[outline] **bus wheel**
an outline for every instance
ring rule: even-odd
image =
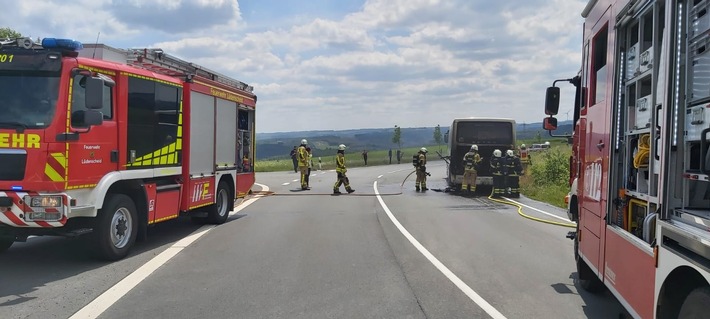
[[[9,249],[10,247],[14,242],[14,240],[13,239],[5,238],[0,238],[0,252],[3,252]]]
[[[580,286],[586,291],[593,293],[598,293],[602,291],[604,287],[604,285],[601,281],[581,257],[578,250],[579,248],[578,239],[574,238],[574,245],[575,255],[577,270],[577,279]]]
[[[129,196],[121,194],[111,194],[99,214],[94,230],[94,238],[97,255],[101,258],[107,260],[118,260],[127,256],[136,239],[138,228],[136,208],[134,203]]]
[[[214,224],[223,224],[228,219],[229,213],[232,209],[229,204],[231,203],[230,196],[230,190],[226,182],[223,181],[219,183],[217,191],[215,196],[216,198],[215,204],[208,207],[208,211],[207,222]]]
[[[678,318],[683,319],[707,318],[708,305],[710,305],[710,287],[707,286],[703,287],[697,288],[691,292],[682,304]]]

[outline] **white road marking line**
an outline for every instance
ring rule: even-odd
[[[301,181],[298,179],[294,179],[296,180],[292,180],[292,182],[297,182]]]
[[[289,182],[285,182],[287,183],[283,183],[280,185],[285,186],[286,186],[290,184]]]
[[[517,201],[513,200],[509,198],[504,197],[505,199],[509,201],[517,204],[527,208],[531,209],[549,216],[555,218],[568,222],[573,223],[572,221],[566,218],[555,215],[551,213],[546,212],[536,208],[523,204]]]
[[[383,177],[385,175],[380,175],[377,177],[378,179]]]
[[[167,249],[159,254],[117,283],[81,309],[72,315],[69,319],[97,318],[99,316],[144,280],[155,271],[191,244],[217,226],[206,225],[200,228],[191,234],[175,243]],[[232,211],[229,215],[234,215],[257,200],[263,195],[257,195],[246,201]],[[263,191],[268,191],[270,187],[256,183],[255,184],[263,188]]]
[[[419,252],[423,255],[443,274],[464,293],[474,302],[493,318],[496,319],[507,319],[502,314],[486,301],[471,288],[467,285],[432,254],[415,238],[405,229],[392,213],[384,202],[377,189],[377,182],[374,182],[373,187],[376,195],[380,204],[387,214],[393,223],[399,230],[414,246]]]

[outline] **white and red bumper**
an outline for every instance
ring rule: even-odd
[[[64,194],[42,194],[35,192],[30,192],[0,191],[0,224],[4,224],[13,227],[44,228],[63,227],[67,221],[67,215],[69,211],[68,196]]]

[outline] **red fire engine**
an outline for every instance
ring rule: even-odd
[[[176,218],[181,213],[189,214],[194,220],[218,224],[225,222],[237,198],[245,196],[255,182],[255,174],[248,163],[254,159],[255,96],[251,86],[200,66],[166,54],[161,49],[139,49],[119,50],[101,44],[93,45],[87,50],[80,42],[66,39],[45,38],[38,44],[27,37],[0,42],[0,211],[0,252],[8,249],[14,241],[23,241],[34,235],[52,235],[71,236],[86,234],[99,256],[109,260],[121,259],[128,254],[136,239],[145,239],[149,225]]]
[[[590,0],[583,12],[584,22],[581,75],[567,80],[576,86],[571,186],[568,212],[571,219],[578,222],[576,231],[568,236],[574,239],[579,282],[583,288],[594,291],[607,287],[634,318],[707,318],[710,306],[710,153],[708,140],[710,133],[710,0],[659,1],[649,0]],[[554,85],[547,90],[545,129],[556,129],[560,89]]]

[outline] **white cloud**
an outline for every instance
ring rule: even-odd
[[[118,47],[159,47],[170,53],[253,85],[258,96],[257,128],[260,132],[342,128],[445,125],[456,116],[510,116],[521,122],[539,121],[543,117],[542,106],[545,88],[555,79],[575,75],[580,65],[581,12],[586,0],[529,0],[507,1],[470,0],[368,0],[352,12],[328,17],[278,16],[279,8],[273,6],[276,27],[268,27],[271,21],[251,21],[249,14],[265,8],[251,9],[249,13],[243,13],[237,0],[171,0],[143,1],[81,0],[70,2],[55,0],[18,1],[16,6],[0,12],[0,21],[7,26],[31,36],[65,36],[93,42],[97,33],[101,31],[101,42]],[[250,28],[258,22],[258,32]]]

